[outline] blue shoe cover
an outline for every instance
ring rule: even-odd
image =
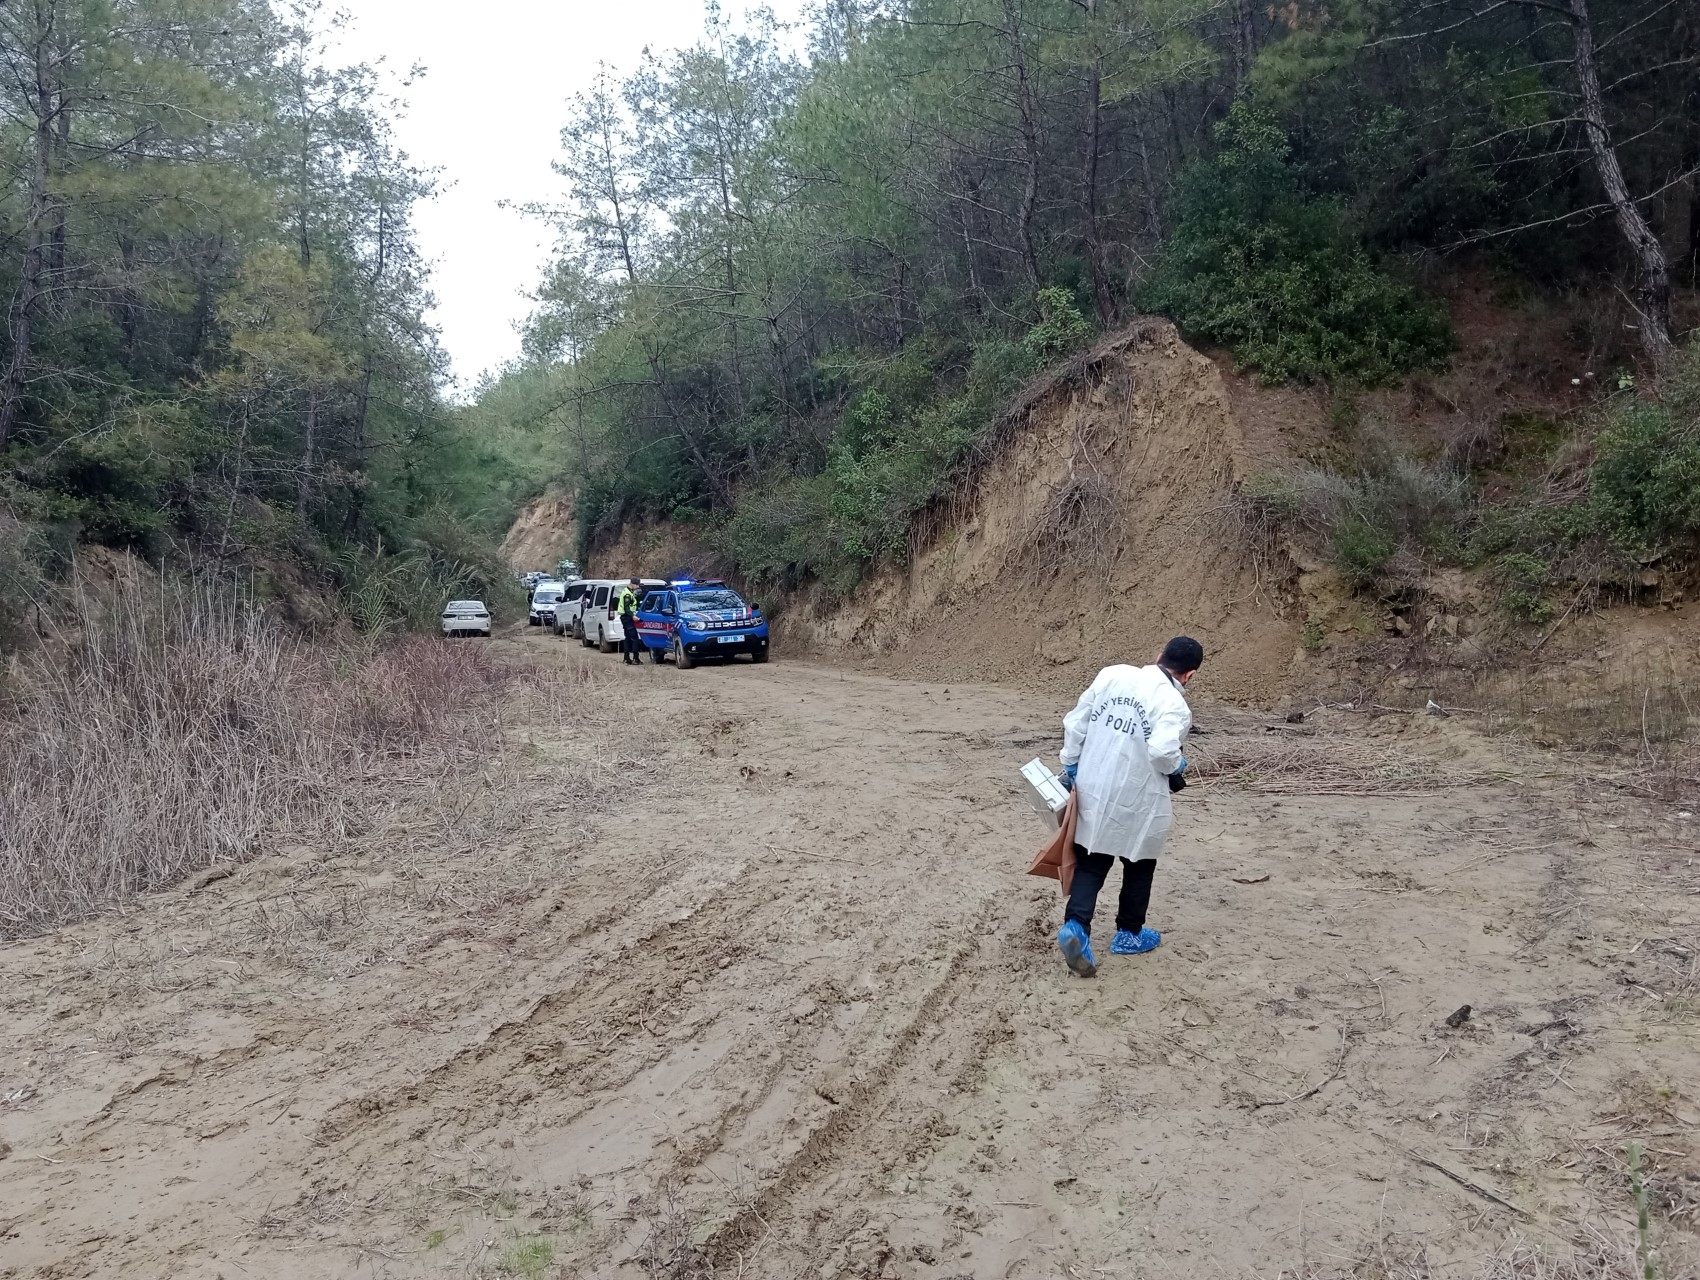
[[[1161,943],[1161,933],[1146,926],[1136,934],[1126,930],[1118,930],[1112,943],[1112,954],[1119,955],[1141,954],[1153,950]]]
[[[1068,967],[1077,975],[1084,978],[1095,977],[1096,965],[1087,933],[1077,921],[1066,921],[1059,931],[1057,939]]]

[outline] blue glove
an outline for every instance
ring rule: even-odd
[[[1065,790],[1071,791],[1075,788],[1078,768],[1078,763],[1064,765],[1061,777]]]
[[[1189,763],[1183,755],[1178,766],[1167,777],[1168,790],[1172,793],[1183,790],[1187,785],[1184,775]]]

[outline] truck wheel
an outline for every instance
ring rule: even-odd
[[[601,653],[607,654],[614,652],[614,647],[606,638],[604,628],[599,626],[597,639],[598,641],[598,648]]]
[[[769,650],[766,648],[756,649],[752,654],[752,658],[754,662],[760,664],[767,663],[769,659]]]
[[[691,670],[696,662],[686,651],[682,641],[675,637],[673,648],[673,654],[676,666],[681,670]]]

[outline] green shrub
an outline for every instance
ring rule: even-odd
[[[1237,492],[1241,502],[1259,517],[1272,523],[1283,523],[1295,520],[1302,514],[1304,506],[1304,492],[1297,480],[1291,475],[1277,472],[1258,472],[1248,475],[1241,483]]]
[[[1589,522],[1613,550],[1631,559],[1654,559],[1672,544],[1700,533],[1700,431],[1694,423],[1682,423],[1669,405],[1632,402],[1618,411],[1596,440],[1595,460],[1589,472]]]
[[[30,525],[15,519],[0,508],[0,598],[8,603],[0,613],[0,653],[11,651],[19,644],[48,592],[45,562],[48,557],[48,549],[39,531]]]
[[[846,592],[861,575],[862,559],[844,547],[832,513],[832,479],[827,475],[808,477],[787,477],[745,492],[731,516],[710,532],[709,542],[754,583],[792,589],[811,577],[819,578],[834,593]]]
[[[907,552],[910,529],[917,513],[939,495],[951,475],[1023,380],[1037,370],[1041,361],[1029,345],[991,339],[974,349],[956,391],[916,404],[910,361],[895,360],[901,371],[856,397],[841,423],[823,475],[776,480],[747,492],[717,535],[718,545],[752,580],[792,586],[813,574],[835,594],[847,593],[873,565],[883,561],[901,562]],[[1063,314],[1059,332],[1072,327]]]
[[[1264,542],[1282,528],[1306,534],[1327,546],[1331,559],[1353,586],[1362,588],[1381,581],[1396,556],[1409,563],[1420,563],[1423,553],[1444,556],[1457,553],[1470,517],[1467,481],[1448,467],[1428,464],[1387,448],[1373,449],[1352,474],[1318,467],[1289,473],[1253,473],[1240,484],[1237,497],[1243,529]]]
[[[1287,140],[1279,127],[1241,100],[1217,129],[1222,148],[1213,158],[1195,164],[1183,177],[1177,221],[1141,294],[1142,306],[1174,319],[1186,332],[1228,345],[1240,361],[1273,381],[1347,379],[1370,384],[1442,360],[1453,344],[1445,311],[1378,270],[1369,260],[1336,201],[1306,195],[1289,161]]]
[[[1393,535],[1387,530],[1370,523],[1362,516],[1354,514],[1348,516],[1334,527],[1331,538],[1331,548],[1336,566],[1354,587],[1363,588],[1374,583],[1398,549]]]
[[[1552,573],[1547,561],[1536,555],[1526,552],[1506,552],[1495,561],[1495,572],[1503,592],[1503,602],[1507,610],[1522,620],[1535,623],[1550,621],[1554,611],[1546,593],[1551,584]]]
[[[1083,346],[1091,335],[1091,326],[1082,314],[1069,290],[1057,286],[1039,290],[1037,299],[1041,314],[1040,322],[1033,326],[1023,339],[1023,346],[1040,363],[1052,361]]]

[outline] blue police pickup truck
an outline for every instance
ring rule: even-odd
[[[670,654],[679,668],[688,670],[703,658],[747,654],[758,664],[769,660],[769,627],[759,610],[745,601],[734,589],[719,581],[676,581],[664,589],[649,590],[640,602],[636,625],[640,639],[654,663],[661,663]]]

